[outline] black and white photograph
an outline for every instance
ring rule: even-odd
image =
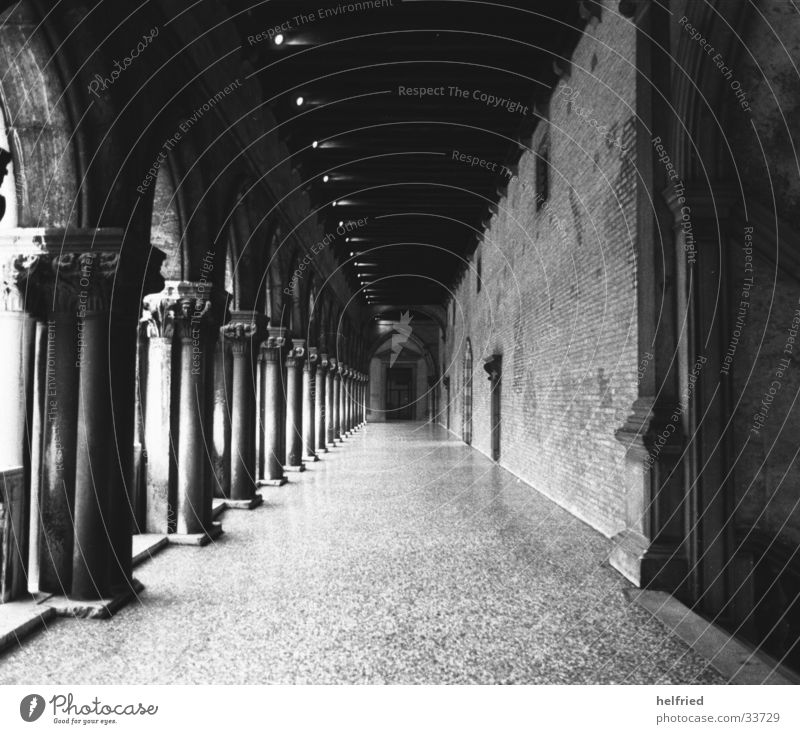
[[[0,732],[74,729],[389,733],[607,731],[798,732],[800,709],[788,687],[800,678],[800,0],[0,0]]]

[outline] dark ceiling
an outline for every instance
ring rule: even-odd
[[[302,178],[328,232],[334,232],[340,222],[366,221],[345,237],[335,238],[335,254],[360,298],[372,305],[444,303],[510,174],[502,166],[513,167],[536,124],[535,104],[545,102],[556,79],[553,60],[569,56],[583,28],[578,0],[508,0],[502,3],[467,0],[430,0],[375,2],[275,0],[259,3],[241,3],[240,24],[245,50],[255,68]],[[421,96],[402,92],[400,88],[433,88],[438,93]],[[453,158],[454,151],[482,162],[478,165]],[[489,96],[509,101],[495,106]]]

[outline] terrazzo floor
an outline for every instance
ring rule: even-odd
[[[206,548],[170,547],[137,569],[136,576],[146,587],[139,600],[108,621],[59,620],[0,659],[0,683],[78,684],[217,683],[720,683],[725,681],[649,614],[628,602],[622,592],[630,584],[606,565],[610,542],[476,451],[429,424],[370,424],[281,488],[263,488],[264,505],[250,512],[229,510],[222,517],[224,536]]]

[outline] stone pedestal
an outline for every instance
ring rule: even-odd
[[[256,493],[256,475],[255,454],[256,400],[253,345],[260,340],[262,327],[260,314],[250,311],[233,311],[229,323],[222,329],[222,336],[232,355],[231,418],[231,452],[229,485],[229,494],[226,498],[226,505],[232,509],[251,509],[262,503],[262,497]]]
[[[314,420],[315,442],[316,453],[327,452],[327,439],[326,424],[327,402],[327,374],[329,364],[327,354],[321,354],[315,371]]]
[[[295,339],[286,359],[286,412],[285,435],[285,471],[294,472],[304,472],[303,455],[302,427],[303,417],[303,365],[305,361],[306,351],[304,341]]]
[[[287,482],[283,468],[283,436],[285,429],[284,415],[285,411],[282,377],[282,367],[286,330],[282,327],[268,327],[267,337],[261,345],[259,358],[263,372],[263,442],[262,446],[263,476],[259,483],[274,486],[279,486]]]
[[[305,461],[318,461],[315,450],[316,446],[315,401],[316,383],[316,372],[318,360],[318,353],[316,348],[312,347],[308,349],[308,356],[303,367],[302,392],[302,456]]]

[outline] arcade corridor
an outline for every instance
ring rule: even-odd
[[[288,485],[263,488],[264,504],[253,512],[226,512],[224,535],[206,549],[169,548],[134,571],[146,587],[139,600],[105,623],[60,620],[5,657],[0,668],[0,683],[50,683],[67,680],[74,684],[215,683],[722,683],[722,678],[643,610],[627,601],[622,592],[631,585],[606,565],[610,542],[441,428],[419,423],[369,424]]]

